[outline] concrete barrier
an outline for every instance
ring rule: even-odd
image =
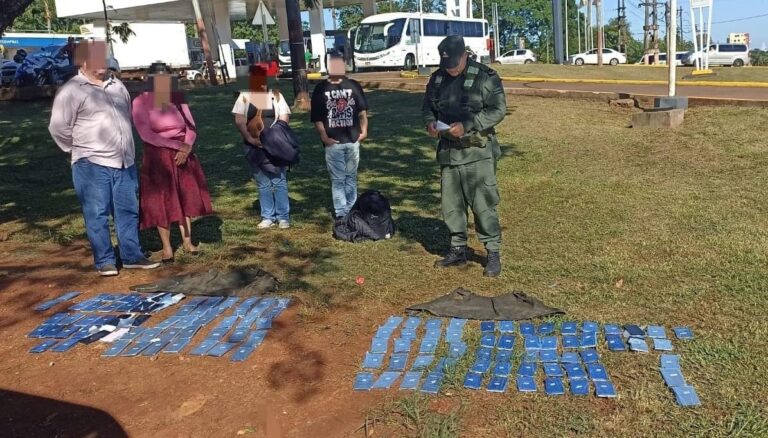
[[[658,110],[649,110],[632,115],[632,128],[650,128],[654,129],[667,128],[676,128],[683,124],[685,114],[685,110],[681,109],[662,109]]]

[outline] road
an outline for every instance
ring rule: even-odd
[[[640,85],[573,83],[504,81],[505,89],[534,89],[593,92],[622,93],[655,96],[667,96],[667,87],[663,85]],[[740,99],[747,100],[768,101],[768,88],[754,88],[719,86],[695,86],[677,85],[677,95],[695,98],[724,99]],[[426,78],[409,79],[400,77],[400,72],[370,72],[351,75],[359,81],[370,81],[420,83],[426,84]]]
[[[504,81],[505,88],[520,88],[599,92],[624,93],[657,96],[667,96],[667,87],[662,85],[639,85],[605,84],[565,83],[539,82],[510,82]],[[768,88],[751,88],[719,86],[715,87],[705,86],[693,86],[677,85],[677,95],[694,98],[728,99],[761,100],[760,101],[768,100]]]

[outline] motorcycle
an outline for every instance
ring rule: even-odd
[[[27,56],[20,64],[16,71],[14,79],[14,83],[17,87],[30,86],[40,86],[45,85],[50,82],[49,73],[50,65],[50,61],[44,57],[39,57]]]
[[[13,83],[17,86],[32,86],[55,85],[65,82],[77,73],[75,68],[69,65],[68,56],[63,52],[63,47],[50,46],[32,54],[28,54],[20,50],[14,58],[14,61],[19,64],[15,72]]]

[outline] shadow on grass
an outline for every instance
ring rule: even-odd
[[[330,233],[332,204],[323,148],[307,113],[293,113],[291,124],[302,145],[301,163],[289,170],[288,178],[292,221],[298,228],[273,239],[255,229],[259,216],[257,191],[245,159],[241,138],[234,125],[231,110],[241,86],[233,85],[188,91],[187,98],[198,129],[198,139],[195,148],[207,178],[215,214],[193,221],[193,240],[212,244],[210,252],[195,264],[212,262],[221,265],[261,264],[263,268],[283,272],[283,287],[312,295],[311,301],[324,306],[331,302],[330,293],[317,286],[317,278],[336,272],[341,254],[327,248],[321,233]],[[376,188],[388,197],[398,224],[399,235],[409,242],[416,242],[433,254],[442,254],[448,246],[448,233],[438,216],[440,203],[439,184],[439,167],[435,160],[434,140],[427,137],[421,122],[421,94],[386,90],[367,91],[370,108],[369,138],[361,146],[358,192]],[[85,239],[79,204],[72,187],[68,157],[57,148],[47,132],[50,101],[15,104],[12,110],[3,104],[0,128],[0,230],[24,239],[33,234],[37,239],[65,243]],[[140,234],[145,249],[155,251],[161,248],[157,231],[149,230]],[[139,136],[135,135],[137,163],[141,163],[143,148]],[[290,82],[282,83],[286,99],[292,102]],[[172,231],[173,246],[181,245],[177,226]],[[16,224],[3,230],[3,224],[12,221]]]
[[[214,244],[222,241],[222,233],[221,229],[223,222],[221,218],[216,215],[210,215],[192,221],[192,233],[193,243]],[[140,240],[142,247],[145,251],[161,251],[162,245],[157,229],[153,229],[143,230],[140,234]],[[171,244],[175,251],[181,246],[182,242],[181,236],[178,224],[174,224],[171,228]]]

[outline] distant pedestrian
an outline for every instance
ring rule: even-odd
[[[74,67],[75,63],[75,48],[76,46],[74,38],[74,37],[69,36],[71,37],[68,37],[67,43],[65,47],[65,50],[68,56],[69,65]]]
[[[357,173],[360,157],[360,143],[368,137],[367,100],[360,84],[356,81],[345,76],[345,65],[342,57],[330,54],[328,62],[329,77],[315,86],[311,100],[311,120],[315,125],[325,149],[325,159],[331,182],[331,189],[335,218],[341,218],[347,214],[357,199]]]
[[[157,228],[163,246],[162,253],[162,263],[174,263],[174,253],[170,238],[170,224],[179,224],[182,240],[182,246],[187,254],[198,255],[198,247],[193,244],[191,218],[208,215],[213,212],[207,184],[200,162],[193,152],[193,146],[197,138],[197,129],[190,110],[183,97],[172,84],[172,76],[164,63],[153,63],[148,72],[148,89],[134,99],[132,114],[136,129],[145,144],[140,179],[140,229]]]
[[[440,67],[429,80],[423,102],[422,111],[428,133],[431,137],[439,137],[437,157],[441,172],[441,199],[443,218],[450,233],[450,250],[444,258],[436,262],[437,267],[461,266],[467,262],[468,220],[468,208],[472,210],[477,234],[487,251],[487,260],[483,275],[496,278],[501,272],[500,250],[501,242],[501,229],[496,208],[500,200],[496,178],[496,161],[501,154],[494,127],[502,121],[506,114],[506,99],[500,78],[493,69],[470,59],[462,36],[448,36],[437,46],[441,57]]]
[[[105,80],[106,68],[106,45],[102,42],[88,42],[79,43],[74,51],[80,73],[61,87],[54,100],[49,127],[49,131],[57,145],[64,151],[71,154],[73,184],[82,207],[87,235],[91,245],[96,269],[101,276],[118,275],[117,262],[110,235],[109,216],[113,217],[123,268],[132,269],[151,269],[161,265],[146,258],[139,243],[139,206],[137,196],[138,184],[136,168],[134,161],[135,150],[131,126],[131,103],[129,93],[120,81],[112,77]]]

